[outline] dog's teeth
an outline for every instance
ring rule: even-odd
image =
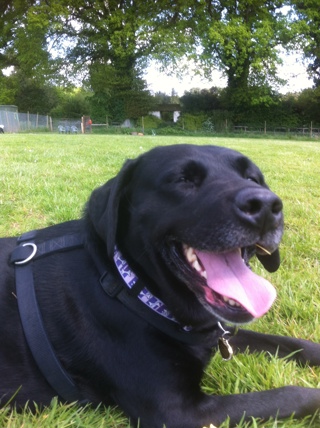
[[[197,258],[195,253],[193,253],[189,255],[189,261],[192,263],[198,260],[197,259]]]
[[[202,272],[201,266],[200,265],[197,259],[195,259],[192,264],[192,267],[200,273]]]
[[[184,244],[183,246],[184,252],[185,255],[188,261],[192,264],[193,262],[197,260],[197,257],[195,253],[193,248],[188,246]]]
[[[241,305],[236,301],[225,296],[223,296],[223,300],[231,306],[240,307]]]
[[[193,248],[191,247],[189,247],[185,244],[183,244],[183,250],[186,258],[191,265],[200,275],[206,279],[207,279],[207,275],[206,271],[202,268],[199,262],[195,252]]]

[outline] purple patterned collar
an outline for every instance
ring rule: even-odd
[[[147,306],[158,314],[168,319],[169,320],[179,324],[179,323],[171,313],[163,302],[159,299],[150,293],[148,289],[144,287],[140,292],[137,297],[142,302]],[[124,258],[122,254],[117,247],[115,247],[114,256],[114,261],[117,268],[122,278],[130,290],[138,280],[138,278],[129,266],[127,262]],[[184,330],[189,331],[191,327],[183,327]]]

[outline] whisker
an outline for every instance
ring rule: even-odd
[[[258,244],[256,244],[254,245],[263,251],[268,255],[271,255],[271,253],[266,249],[260,245]]]

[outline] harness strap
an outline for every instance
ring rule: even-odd
[[[22,235],[18,238],[17,242],[19,246],[15,248],[10,257],[10,263],[14,263],[15,265],[19,265],[27,263],[32,259],[38,259],[55,252],[69,251],[75,248],[83,247],[83,240],[79,234],[70,234],[58,237],[36,244],[34,242],[35,236],[35,230]]]
[[[216,345],[220,334],[219,329],[211,330],[207,332],[201,331],[195,331],[182,326],[177,322],[169,318],[161,316],[158,312],[153,310],[143,302],[137,298],[137,293],[145,287],[140,279],[137,280],[131,289],[127,288],[122,281],[122,282],[115,281],[114,275],[112,275],[108,272],[104,272],[101,276],[100,283],[106,294],[113,298],[117,298],[119,300],[129,309],[145,320],[151,325],[173,339],[189,345],[206,344],[211,347]]]
[[[16,289],[19,312],[24,332],[28,345],[37,364],[40,370],[48,382],[63,400],[70,402],[78,401],[82,403],[86,402],[74,382],[62,366],[57,357],[44,328],[43,321],[36,297],[34,286],[33,272],[31,260],[51,254],[56,251],[69,250],[84,246],[80,235],[68,235],[50,240],[37,245],[32,242],[25,242],[35,238],[28,233],[20,237],[18,241],[20,245],[15,249],[11,255],[10,261],[15,264]]]

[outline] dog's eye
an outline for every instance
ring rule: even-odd
[[[202,178],[197,176],[191,176],[193,177],[187,176],[180,176],[177,181],[178,183],[182,183],[194,185],[198,187],[201,183],[202,182]]]
[[[250,177],[247,177],[247,180],[254,182],[258,184],[260,184],[260,180],[259,179],[252,176],[248,176]]]
[[[177,182],[181,183],[185,183],[189,181],[189,180],[188,178],[184,176],[180,176],[177,181]]]
[[[206,171],[204,167],[200,164],[194,161],[190,161],[184,167],[178,179],[178,182],[191,184],[196,186],[200,186],[206,176]]]

